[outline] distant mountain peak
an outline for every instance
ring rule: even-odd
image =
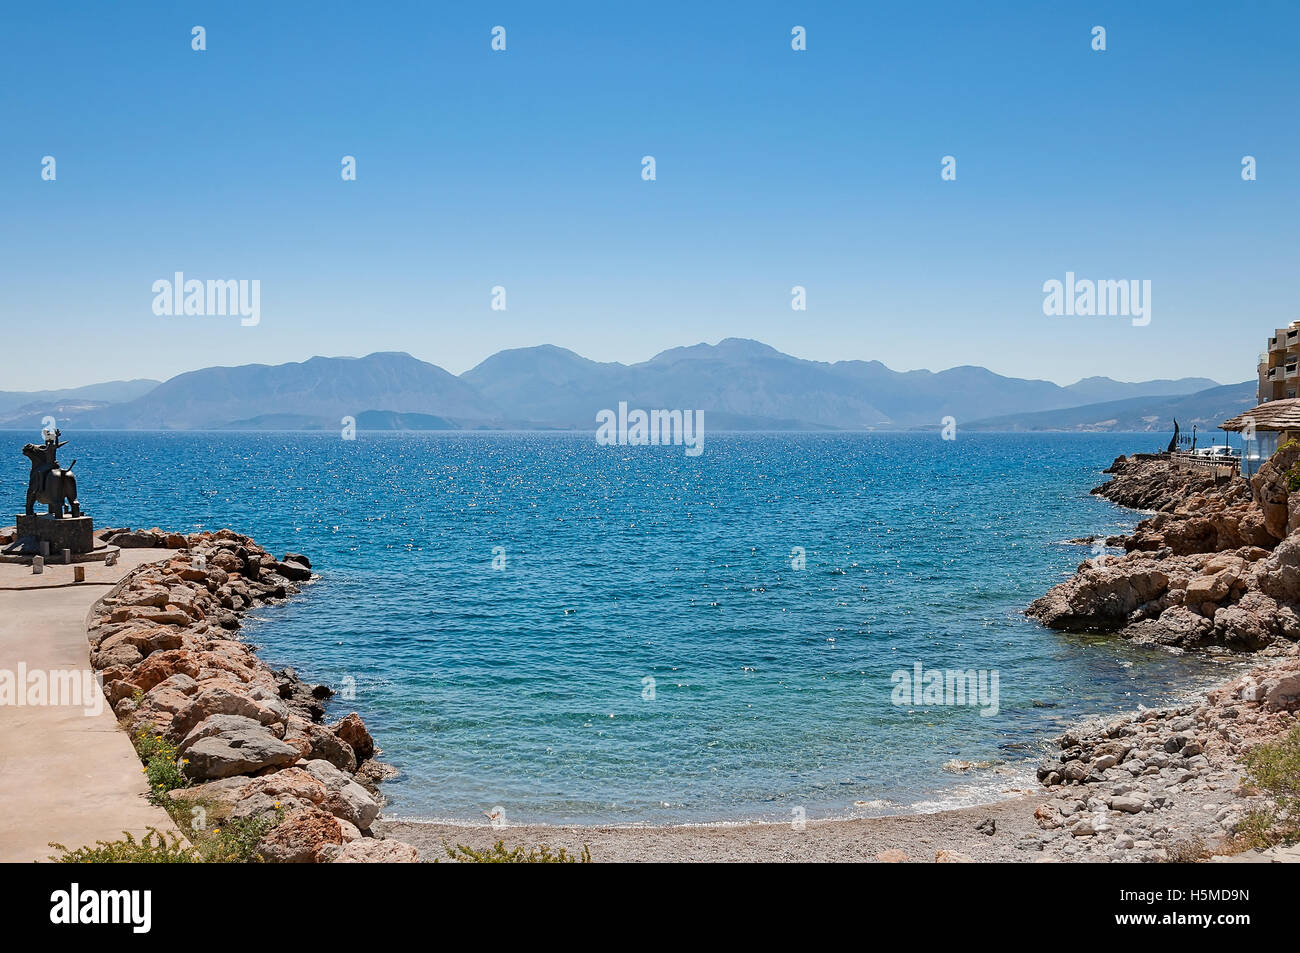
[[[798,360],[764,343],[750,339],[730,337],[721,340],[715,346],[704,342],[694,345],[672,348],[661,352],[644,363],[646,364],[669,363],[685,360],[706,360],[710,359],[743,360],[758,358],[776,358],[794,361]]]
[[[238,426],[331,429],[347,416],[381,429],[591,428],[599,411],[619,406],[704,411],[715,429],[815,429],[862,430],[936,425],[947,414],[969,421],[1128,400],[1123,409],[1163,414],[1167,400],[1217,386],[1206,378],[1125,383],[1098,376],[1063,387],[1049,381],[1010,378],[976,365],[898,372],[875,360],[812,361],[794,357],[754,339],[727,337],[713,344],[705,342],[666,350],[641,363],[596,362],[564,347],[547,343],[499,351],[459,377],[403,351],[377,351],[361,357],[312,357],[300,363],[207,368],[180,374],[153,388],[137,385],[103,385],[107,392],[54,392],[6,395],[12,412],[0,412],[0,426],[35,427],[51,406],[61,407],[60,421],[72,427],[174,430]],[[1225,405],[1218,394],[1208,394],[1208,414]],[[1093,418],[1093,409],[1084,423],[1095,427],[1116,414]]]

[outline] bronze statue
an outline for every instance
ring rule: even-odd
[[[26,444],[21,452],[33,462],[26,496],[26,515],[34,516],[34,504],[39,503],[49,504],[48,515],[56,520],[63,517],[65,502],[70,508],[70,515],[75,518],[81,516],[74,475],[71,471],[76,461],[66,468],[61,467],[56,458],[56,451],[68,444],[58,441],[61,432],[56,429],[53,434],[45,433],[45,445]]]

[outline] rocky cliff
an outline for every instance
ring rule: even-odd
[[[1300,445],[1281,448],[1248,482],[1238,477],[1217,483],[1207,471],[1177,469],[1166,456],[1119,457],[1107,471],[1114,477],[1094,492],[1122,505],[1157,510],[1130,535],[1116,539],[1126,552],[1121,556],[1102,555],[1081,564],[1073,578],[1056,586],[1030,606],[1026,613],[1051,628],[1079,632],[1114,632],[1123,637],[1185,648],[1219,644],[1242,651],[1289,647],[1300,639],[1300,493],[1289,490],[1290,470],[1300,458]]]

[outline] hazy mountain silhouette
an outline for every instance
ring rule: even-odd
[[[1247,381],[1239,384],[1218,386],[1190,395],[1152,398],[1144,397],[1090,404],[1068,409],[1017,414],[972,421],[964,425],[967,430],[1022,431],[1101,431],[1134,432],[1142,431],[1171,432],[1175,416],[1183,431],[1190,433],[1193,424],[1203,431],[1214,431],[1206,438],[1217,437],[1222,443],[1223,433],[1216,430],[1220,423],[1249,409],[1257,404],[1257,381]]]
[[[21,411],[43,408],[45,413],[50,413],[52,408],[59,405],[83,405],[120,403],[140,397],[158,386],[159,382],[155,380],[138,379],[127,381],[114,381],[65,389],[28,392],[0,391],[0,415],[7,415]]]
[[[171,430],[222,428],[236,421],[248,421],[268,415],[331,419],[334,423],[365,410],[376,409],[491,421],[499,414],[470,385],[442,369],[402,353],[387,352],[359,358],[313,358],[301,363],[208,368],[181,374],[161,384],[138,399],[85,412],[68,424],[99,429],[148,429]]]
[[[301,363],[215,367],[186,373],[115,402],[111,396],[141,381],[76,389],[81,401],[35,398],[0,415],[0,426],[38,429],[42,415],[54,414],[62,426],[107,429],[335,429],[345,415],[358,418],[359,429],[593,428],[597,411],[626,402],[630,408],[703,410],[712,429],[901,429],[938,424],[948,414],[963,422],[1057,410],[1121,398],[1155,402],[1217,386],[1203,378],[1127,383],[1096,377],[1065,387],[1046,381],[1004,377],[981,367],[963,366],[941,371],[894,371],[877,361],[846,360],[831,363],[798,359],[756,341],[733,339],[670,349],[638,364],[599,363],[552,344],[500,351],[459,377],[404,353],[386,352],[359,358],[313,358]]]

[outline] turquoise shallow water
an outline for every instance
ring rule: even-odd
[[[350,442],[319,434],[70,433],[84,506],[103,525],[239,529],[271,549],[307,552],[324,578],[288,605],[266,609],[244,631],[269,661],[356,694],[332,703],[335,714],[358,710],[405,778],[387,786],[390,816],[469,819],[500,805],[512,822],[669,823],[788,817],[800,806],[813,818],[919,810],[992,799],[1023,776],[1044,742],[1077,717],[1161,703],[1225,673],[1203,660],[1042,630],[1019,612],[1092,553],[1063,539],[1124,531],[1138,516],[1087,494],[1113,456],[1159,443],[1153,435],[964,435],[949,443],[932,434],[709,434],[702,457],[686,457],[680,447],[598,447],[589,434],[368,434]],[[891,672],[924,667],[997,670],[1000,711],[988,718],[971,706],[923,707],[893,704]],[[20,501],[27,463],[14,453],[6,483]],[[992,764],[959,774],[943,767],[954,759]],[[803,570],[790,565],[795,546],[806,552]],[[8,434],[6,446],[32,437]]]

